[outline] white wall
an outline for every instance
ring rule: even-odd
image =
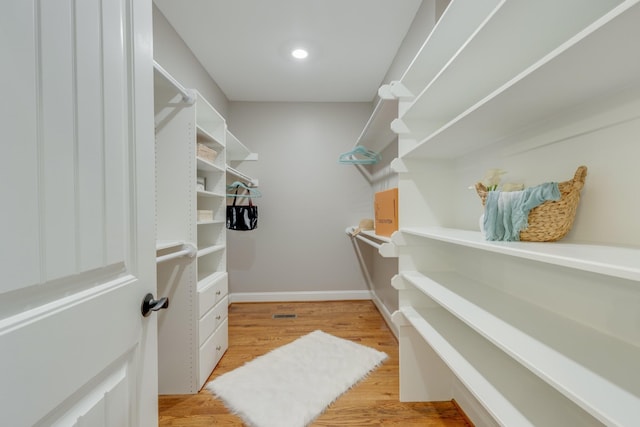
[[[153,4],[153,25],[154,59],[186,88],[197,89],[223,117],[228,117],[228,101],[225,95],[204,68],[157,7]]]
[[[230,276],[230,292],[234,294],[249,293],[286,292],[271,298],[281,299],[295,298],[305,292],[328,292],[327,297],[338,296],[344,291],[367,291],[350,238],[344,232],[346,227],[357,223],[361,218],[372,217],[372,189],[355,167],[337,163],[338,154],[350,150],[371,113],[370,103],[266,103],[230,102],[230,130],[248,147],[259,154],[259,161],[253,165],[245,164],[240,167],[259,179],[262,198],[255,200],[259,207],[259,225],[257,230],[246,232],[230,232],[228,238],[228,268]]]
[[[388,83],[395,80],[400,80],[406,70],[430,33],[439,18],[449,4],[450,0],[424,0],[419,8],[409,29],[392,63],[383,80],[383,83]]]

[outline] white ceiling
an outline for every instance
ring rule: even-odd
[[[372,101],[420,5],[422,0],[154,0],[154,2],[231,101],[284,101],[351,102]],[[289,52],[294,46],[305,46],[310,52],[309,58],[303,61],[291,58]]]

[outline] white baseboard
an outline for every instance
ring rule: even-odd
[[[393,334],[398,340],[398,330],[396,326],[392,321],[390,312],[374,292],[366,290],[360,291],[324,291],[302,292],[268,292],[260,293],[256,292],[234,293],[229,293],[229,304],[233,303],[252,302],[294,302],[317,301],[363,300],[372,300]]]
[[[229,303],[244,302],[293,302],[316,301],[358,300],[371,300],[372,296],[371,292],[367,290],[357,291],[324,291],[302,292],[263,292],[229,293]]]
[[[380,299],[375,293],[376,292],[371,292],[372,296],[372,299],[378,310],[382,315],[387,325],[398,341],[399,339],[399,334],[397,326],[393,322],[391,318],[392,313],[390,313],[388,309]]]

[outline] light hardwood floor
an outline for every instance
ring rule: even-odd
[[[398,356],[398,342],[371,301],[331,301],[326,302],[280,303],[249,303],[231,304],[229,311],[229,348],[212,374],[210,380],[223,373],[235,369],[250,360],[316,329],[378,349],[387,353],[390,357],[366,378],[340,397],[319,417],[311,425],[315,427],[326,426],[395,426],[399,427],[424,426],[472,426],[452,402],[420,403],[399,403]],[[160,396],[159,401],[160,426],[243,426],[241,419],[229,413],[221,402],[204,389],[199,394],[182,396]],[[273,319],[273,314],[296,314],[296,318]]]

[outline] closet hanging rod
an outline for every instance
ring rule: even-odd
[[[352,233],[354,231],[355,227],[348,227],[345,229],[345,233],[349,236],[353,238],[355,238],[364,242],[370,245],[379,250],[382,246],[382,244],[380,244],[371,239],[372,238],[365,237],[366,235],[367,234],[363,235],[359,233],[354,236]]]
[[[375,242],[359,234],[355,236],[355,238],[362,241],[379,250],[380,249],[382,245]]]
[[[195,104],[196,98],[192,91],[184,87],[155,61],[154,62],[154,69],[178,91],[182,96],[183,100],[186,104],[190,105]]]
[[[183,245],[183,249],[182,250],[165,255],[160,256],[155,259],[157,264],[174,259],[185,256],[192,258],[197,254],[197,248],[192,244],[188,243]]]

